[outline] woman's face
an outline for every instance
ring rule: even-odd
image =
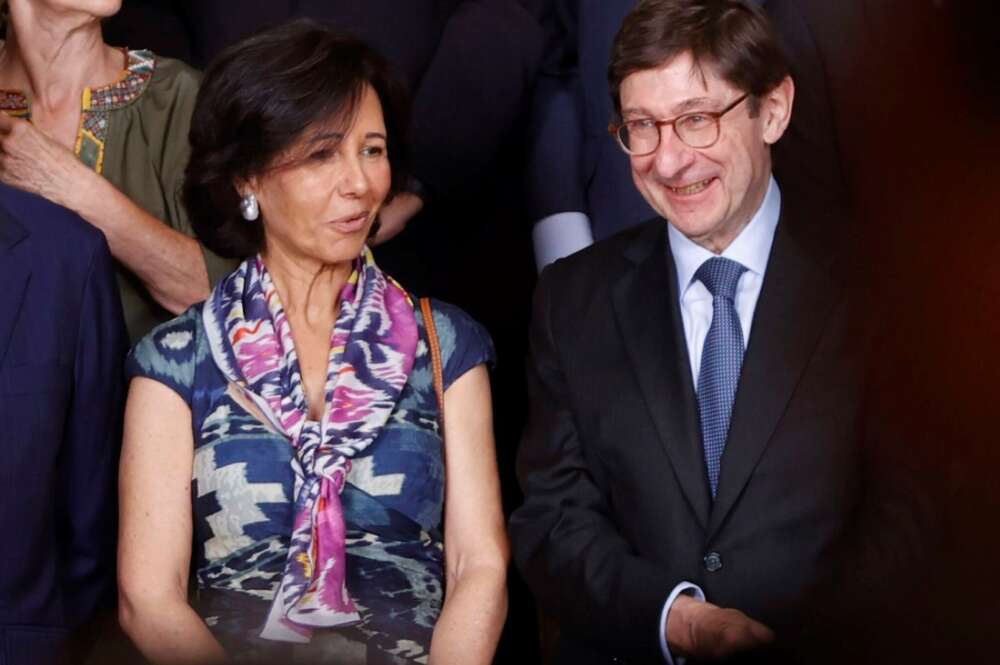
[[[359,255],[378,212],[390,188],[391,172],[388,158],[386,129],[379,100],[374,90],[367,86],[347,130],[317,127],[288,151],[287,157],[278,157],[277,164],[239,189],[241,195],[251,191],[258,198],[265,235],[265,255],[279,254],[305,267],[320,264],[334,264],[352,260]]]

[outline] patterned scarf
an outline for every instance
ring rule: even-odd
[[[333,330],[324,397],[325,409],[320,421],[310,420],[299,365],[289,324],[274,284],[259,255],[251,258],[216,286],[203,308],[203,318],[213,357],[222,374],[244,391],[276,429],[286,434],[295,452],[292,462],[295,478],[295,515],[285,569],[261,638],[308,643],[312,628],[344,625],[361,619],[345,585],[345,526],[340,495],[353,457],[370,445],[387,421],[412,370],[417,344],[417,329],[413,306],[406,291],[377,267],[370,251],[365,247],[341,293],[340,310]]]

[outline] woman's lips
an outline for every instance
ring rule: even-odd
[[[340,218],[331,222],[330,225],[336,230],[342,233],[354,233],[363,229],[367,223],[369,215],[368,210],[349,217]]]

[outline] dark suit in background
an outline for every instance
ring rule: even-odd
[[[35,665],[53,660],[75,630],[114,600],[115,525],[117,512],[115,493],[123,400],[122,364],[128,346],[111,258],[103,235],[76,215],[41,198],[0,185],[0,365],[0,530],[5,545],[0,549],[0,663],[7,665]]]

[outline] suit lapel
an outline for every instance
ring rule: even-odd
[[[3,366],[6,353],[14,327],[19,315],[27,285],[31,274],[30,262],[24,251],[27,245],[24,241],[28,238],[28,232],[9,215],[6,210],[0,207],[0,367]]]
[[[786,232],[787,223],[783,212],[775,237],[761,294],[755,312],[750,341],[744,361],[725,451],[722,459],[719,486],[708,529],[709,539],[719,529],[741,494],[753,470],[768,444],[825,327],[841,290],[822,267],[808,258],[800,246]]]
[[[702,528],[707,525],[710,505],[689,362],[679,309],[676,273],[666,242],[666,227],[664,222],[657,232],[644,233],[625,253],[633,266],[612,286],[612,298],[624,345],[647,407],[672,466],[678,482]]]

